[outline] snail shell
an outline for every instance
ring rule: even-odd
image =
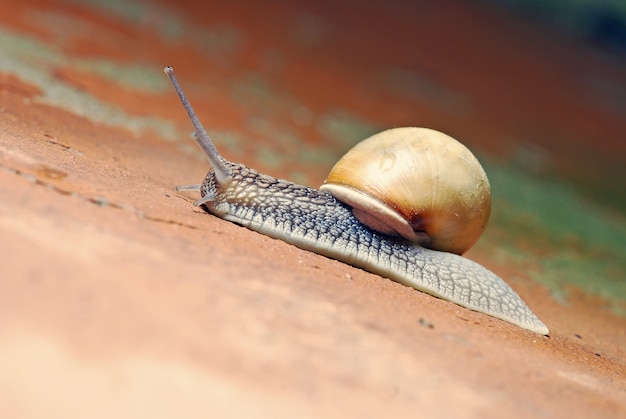
[[[470,248],[479,238],[486,226],[490,211],[491,194],[487,176],[477,159],[464,145],[446,134],[427,128],[404,127],[386,130],[361,141],[337,162],[320,189],[331,194],[351,207],[356,218],[376,231],[391,235],[398,235],[431,249],[461,254]]]

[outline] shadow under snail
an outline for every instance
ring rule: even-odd
[[[548,329],[527,306],[513,289],[500,278],[479,264],[459,255],[475,243],[485,227],[490,212],[490,188],[486,175],[479,162],[465,146],[445,134],[425,128],[395,128],[375,135],[358,144],[336,164],[322,187],[318,190],[262,174],[241,164],[227,161],[220,155],[201,124],[178,83],[170,66],[165,70],[195,128],[197,141],[207,155],[212,167],[202,184],[178,187],[177,190],[199,190],[202,198],[194,203],[206,208],[210,213],[263,234],[363,269],[475,311],[481,312],[544,335],[549,333]]]

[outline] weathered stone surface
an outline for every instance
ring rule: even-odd
[[[625,320],[606,307],[620,307],[618,291],[613,301],[575,286],[566,278],[547,287],[531,280],[533,270],[545,275],[540,261],[564,243],[582,258],[603,258],[607,251],[590,252],[580,244],[596,240],[574,231],[570,237],[542,236],[522,222],[532,216],[502,204],[486,239],[468,255],[498,273],[515,289],[550,328],[551,337],[543,337],[212,217],[191,205],[195,196],[173,190],[175,185],[200,182],[208,166],[187,134],[192,129],[160,69],[171,64],[225,156],[278,176],[318,185],[338,154],[370,130],[397,125],[424,125],[450,132],[493,160],[520,166],[531,179],[569,177],[580,162],[589,164],[588,188],[623,155],[624,110],[600,84],[626,82],[612,58],[502,14],[450,0],[427,6],[383,6],[383,12],[347,2],[344,9],[307,2],[222,3],[216,10],[199,2],[142,3],[116,2],[13,1],[0,2],[0,417],[317,417],[503,417],[616,417],[626,415]],[[523,135],[543,134],[537,147]],[[615,211],[607,220],[622,221],[623,215]]]

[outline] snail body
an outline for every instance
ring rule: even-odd
[[[182,188],[199,190],[202,198],[194,204],[204,206],[210,213],[268,236],[282,240],[299,247],[347,263],[473,310],[481,312],[544,335],[548,335],[548,329],[503,280],[482,266],[457,254],[425,248],[417,243],[432,241],[418,230],[416,243],[409,241],[400,234],[388,235],[389,231],[377,232],[358,219],[352,207],[326,192],[262,174],[241,164],[227,161],[218,153],[196,116],[179,86],[171,68],[165,68],[196,130],[198,141],[208,157],[212,167],[201,184]]]

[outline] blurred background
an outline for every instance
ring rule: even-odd
[[[622,54],[626,53],[626,3],[620,0],[558,0],[547,2],[536,0],[503,0],[501,1],[488,1],[491,5],[505,9],[519,15],[523,18],[536,21],[543,25],[554,26],[572,36],[577,40],[589,42],[598,47],[613,53]]]

